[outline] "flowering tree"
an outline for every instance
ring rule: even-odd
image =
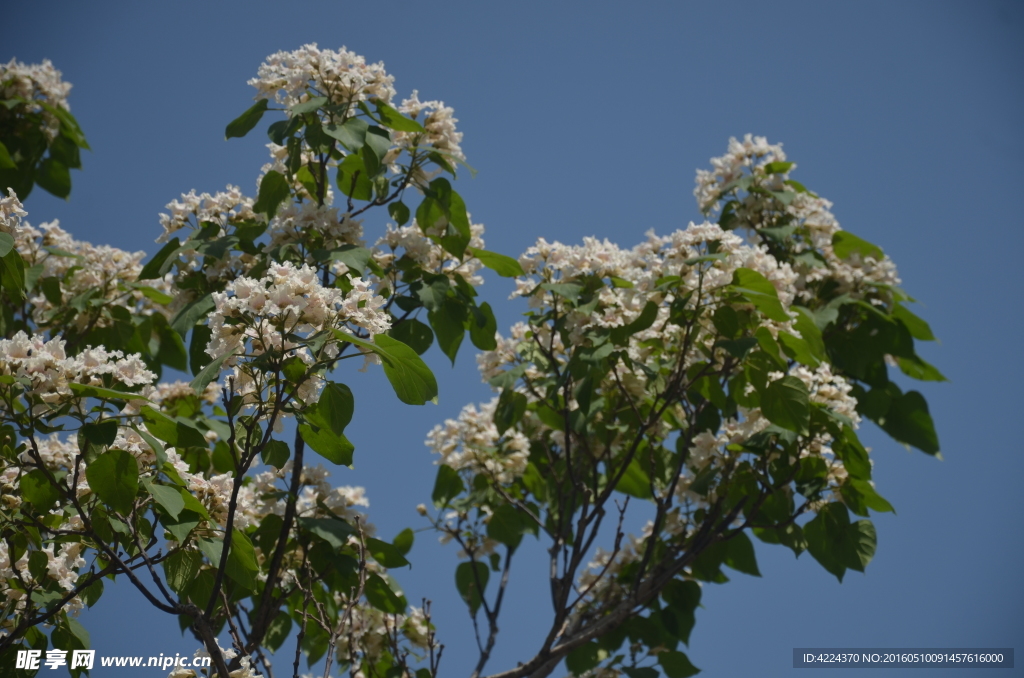
[[[229,139],[250,133],[270,109],[285,113],[269,126],[271,162],[262,168],[255,198],[230,185],[224,192],[182,195],[161,217],[163,248],[152,257],[77,241],[55,222],[32,227],[19,199],[36,183],[58,194],[85,141],[66,106],[67,86],[50,65],[7,64],[0,73],[0,161],[7,196],[0,201],[0,443],[0,607],[0,662],[11,663],[18,649],[86,648],[89,640],[75,614],[102,598],[104,577],[124,577],[148,601],[197,635],[219,676],[299,675],[301,655],[354,676],[437,676],[443,651],[426,604],[411,607],[389,570],[406,566],[414,532],[406,529],[391,543],[375,538],[362,488],[331,486],[320,460],[350,466],[355,450],[345,435],[355,396],[339,379],[348,358],[381,368],[401,402],[418,406],[437,398],[437,384],[420,355],[435,343],[453,361],[467,333],[496,398],[434,428],[426,443],[439,456],[428,526],[460,547],[454,582],[474,622],[478,660],[473,676],[483,675],[498,637],[498,621],[514,555],[527,533],[546,542],[550,577],[550,631],[533,654],[498,677],[546,676],[563,661],[574,675],[689,676],[698,671],[678,647],[688,641],[703,582],[726,582],[723,566],[758,575],[750,535],[810,555],[841,580],[847,569],[863,571],[876,550],[869,512],[892,510],[871,483],[871,461],[856,432],[865,416],[898,441],[937,455],[938,443],[924,398],[889,381],[890,366],[918,380],[943,379],[913,348],[932,333],[909,309],[894,266],[879,248],[839,228],[827,202],[794,180],[782,148],[749,135],[697,176],[696,198],[710,221],[624,249],[606,241],[570,246],[541,240],[517,260],[487,250],[451,180],[464,160],[451,108],[413,95],[397,104],[391,75],[353,53],[307,47],[270,56],[252,81],[258,102],[226,127]],[[477,302],[482,266],[515,280],[515,294],[529,301],[528,318],[500,336],[489,304]],[[392,223],[368,240],[363,223],[384,206]],[[287,670],[268,660],[293,636],[295,651]],[[651,517],[639,535],[625,534],[630,511]],[[192,381],[160,381],[164,370],[192,373]]]

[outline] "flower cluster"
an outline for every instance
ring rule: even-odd
[[[895,265],[887,256],[855,252],[842,258],[836,254],[833,244],[836,234],[842,230],[831,211],[832,203],[791,180],[788,174],[797,166],[787,160],[780,144],[772,145],[763,137],[748,135],[741,142],[732,137],[726,155],[711,159],[712,170],[697,170],[695,195],[701,210],[706,213],[720,211],[722,199],[733,196],[722,211],[722,222],[730,228],[746,228],[755,241],[766,241],[764,229],[794,227],[793,269],[797,276],[794,293],[803,300],[813,298],[816,288],[824,281],[835,281],[839,294],[848,294],[884,305],[892,302],[890,288],[901,284]],[[738,190],[746,190],[742,196],[737,195]]]
[[[631,345],[631,352],[639,361],[644,358],[643,342],[654,337],[677,334],[683,328],[668,321],[669,308],[674,299],[673,293],[658,290],[658,282],[669,276],[679,276],[682,290],[700,290],[703,295],[712,295],[730,284],[737,269],[746,268],[764,275],[773,285],[782,303],[786,306],[793,301],[796,276],[788,264],[778,262],[763,245],[750,246],[734,233],[724,230],[717,224],[706,222],[660,237],[649,231],[646,241],[629,250],[625,250],[608,241],[585,237],[583,245],[572,246],[548,242],[542,238],[518,259],[527,276],[517,279],[515,296],[526,296],[533,308],[550,307],[555,303],[556,292],[543,289],[539,283],[568,283],[590,277],[622,281],[618,284],[605,285],[600,291],[597,309],[570,309],[565,320],[573,343],[582,342],[585,331],[593,327],[613,328],[628,325],[640,315],[649,301],[659,304],[659,316],[651,328],[637,334]],[[789,323],[768,321],[766,325],[774,334],[781,329],[789,329]],[[708,252],[709,246],[714,248],[717,257],[710,263],[695,261]],[[700,297],[692,297],[690,305],[705,301]]]
[[[424,128],[426,132],[418,133],[396,132],[395,137],[396,145],[400,148],[430,146],[445,155],[461,161],[466,160],[460,145],[464,134],[455,130],[458,119],[453,117],[454,109],[446,106],[440,101],[431,101],[421,102],[415,89],[411,96],[403,101],[398,110],[405,115],[418,121]]]
[[[55,69],[51,61],[47,59],[40,64],[24,64],[13,59],[5,64],[0,64],[0,100],[21,100],[31,114],[41,114],[43,121],[43,131],[51,141],[58,135],[60,124],[54,113],[46,110],[46,106],[71,111],[67,100],[72,84],[63,81],[61,72]]]
[[[712,170],[697,169],[697,186],[693,192],[702,211],[716,210],[725,187],[742,178],[745,169],[764,172],[764,168],[771,163],[787,161],[781,144],[769,144],[765,137],[756,137],[747,133],[742,142],[730,137],[727,154],[711,159]],[[772,188],[781,189],[782,182],[780,178]],[[790,169],[796,166],[791,164]]]
[[[478,408],[473,405],[464,406],[457,420],[449,419],[442,425],[438,425],[427,435],[426,444],[431,450],[442,457],[437,461],[456,470],[467,470],[487,476],[502,484],[507,484],[522,475],[526,468],[529,455],[529,441],[524,434],[518,431],[509,431],[504,437],[499,434],[494,422],[494,414],[497,403],[496,398]]]
[[[264,249],[268,251],[286,244],[305,244],[311,234],[317,234],[323,237],[321,248],[331,250],[347,245],[362,246],[363,229],[361,220],[353,219],[346,213],[339,215],[338,209],[327,204],[320,206],[312,202],[288,203],[280,209],[268,228],[269,241]]]
[[[209,224],[213,224],[221,229],[220,235],[224,235],[227,225],[245,221],[252,221],[258,218],[252,209],[254,202],[252,198],[245,196],[237,186],[228,185],[225,190],[214,194],[204,193],[197,195],[194,189],[182,195],[180,200],[173,200],[165,206],[168,212],[160,214],[160,223],[165,232],[157,239],[158,243],[167,242],[174,233],[183,228],[198,230]]]
[[[17,386],[12,385],[5,388],[23,387],[25,395],[34,396],[47,403],[55,403],[73,396],[69,383],[106,387],[105,377],[126,387],[132,387],[151,384],[157,376],[148,369],[139,354],[124,355],[121,351],[107,351],[104,347],[88,348],[71,358],[65,354],[65,340],[57,338],[47,340],[39,334],[28,335],[20,330],[10,339],[0,339],[0,375],[15,377]]]
[[[233,388],[241,395],[252,395],[261,387],[258,376],[243,358],[254,358],[270,352],[297,356],[308,365],[313,365],[314,359],[308,348],[289,337],[304,334],[307,338],[328,329],[357,328],[371,336],[385,332],[390,328],[390,316],[382,309],[385,300],[374,293],[364,279],[351,280],[351,291],[323,287],[314,268],[306,265],[300,267],[287,263],[272,265],[263,279],[239,278],[229,283],[224,292],[214,294],[215,307],[209,322],[212,336],[206,350],[213,359],[231,356],[226,363],[235,367]],[[315,399],[322,384],[322,378],[314,377],[299,384],[298,396],[304,403]],[[336,341],[326,346],[329,358],[337,354]]]
[[[55,220],[33,227],[25,221],[16,239],[16,248],[28,266],[40,266],[39,279],[52,279],[57,281],[59,294],[44,292],[44,288],[31,297],[33,320],[40,326],[48,326],[55,315],[75,305],[72,300],[89,300],[89,307],[96,308],[101,299],[104,307],[118,306],[140,314],[167,313],[167,309],[147,296],[144,291],[134,286],[143,267],[144,251],[129,252],[106,244],[98,246],[76,239]],[[74,328],[81,330],[87,327],[107,327],[113,322],[108,314],[79,313],[73,320]],[[165,278],[147,281],[147,285],[161,296],[171,292],[171,281]]]
[[[13,190],[9,188],[7,197],[0,198],[0,233],[6,233],[13,236],[20,234],[21,230],[21,219],[29,214],[23,208],[22,204]]]
[[[483,265],[478,259],[468,256],[461,260],[454,259],[438,242],[428,236],[414,219],[409,225],[398,227],[389,224],[386,233],[377,242],[372,252],[374,259],[382,268],[386,268],[403,257],[407,257],[425,271],[448,276],[453,279],[457,273],[472,285],[477,286],[483,283],[483,278],[478,274]],[[483,225],[470,222],[471,233],[470,248],[484,248],[483,234],[485,229]]]
[[[281,51],[271,55],[258,69],[257,76],[247,83],[257,89],[257,98],[273,99],[288,108],[317,96],[327,97],[330,106],[353,106],[361,101],[379,99],[389,103],[395,94],[393,86],[394,78],[386,73],[383,63],[367,64],[364,57],[342,48],[337,51],[319,49],[314,42],[291,52]]]
[[[36,580],[29,565],[30,554],[27,550],[13,562],[8,539],[0,540],[0,604],[10,613],[0,620],[0,637],[7,635],[15,623],[17,614],[26,610],[26,594],[22,589],[11,584],[18,583],[41,585],[46,582]],[[54,581],[65,591],[72,591],[76,585],[79,569],[87,564],[82,555],[85,547],[79,542],[65,542],[58,547],[52,542],[38,551],[46,556],[46,579]],[[76,616],[84,606],[80,596],[74,596],[66,603],[66,611]],[[73,529],[81,527],[79,519],[77,526],[70,523],[62,524],[60,529]]]

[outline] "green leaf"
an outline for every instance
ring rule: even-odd
[[[450,217],[448,235],[442,237],[441,241],[446,250],[460,259],[464,257],[464,253],[472,238],[467,208],[462,198],[456,191],[451,190],[449,211]]]
[[[690,633],[695,625],[695,612],[700,603],[702,592],[701,587],[696,581],[675,579],[667,583],[661,594],[667,605],[677,620],[679,639],[688,645]]]
[[[0,258],[0,290],[6,290],[14,302],[19,302],[24,298],[25,282],[25,267],[24,262],[17,250],[12,250]]]
[[[436,311],[442,308],[451,286],[447,277],[438,275],[424,279],[415,292],[417,297],[423,305],[430,311]]]
[[[928,323],[923,320],[900,304],[895,304],[891,315],[903,324],[907,329],[913,338],[924,341],[934,341],[935,337]]]
[[[855,253],[859,254],[863,260],[869,257],[881,262],[884,258],[884,252],[877,246],[858,237],[847,231],[837,231],[833,236],[832,246],[836,256],[842,259],[848,259]]]
[[[212,336],[212,332],[207,325],[197,325],[192,328],[192,333],[188,353],[189,369],[193,375],[197,375],[204,367],[210,363],[211,357],[205,350]]]
[[[336,182],[339,189],[344,194],[354,199],[368,201],[373,199],[373,187],[372,178],[367,169],[362,158],[359,154],[353,153],[345,158],[338,167]]]
[[[290,450],[287,444],[282,441],[272,439],[268,441],[261,452],[261,456],[263,463],[281,469],[290,457]]]
[[[887,412],[879,421],[880,426],[891,436],[898,441],[915,447],[931,455],[939,455],[940,448],[933,421],[929,413],[927,403],[923,396],[914,390],[893,398]]]
[[[139,476],[138,465],[135,459],[130,453],[120,450],[109,450],[96,458],[86,469],[86,476],[90,487],[100,499],[123,515],[130,513],[139,485]]]
[[[417,354],[421,355],[429,349],[433,342],[435,336],[429,326],[414,318],[408,318],[398,323],[393,325],[388,335],[404,343],[414,350]]]
[[[658,672],[655,668],[647,666],[639,667],[629,667],[623,666],[622,671],[630,678],[659,678]],[[640,620],[645,618],[636,618]]]
[[[405,602],[391,588],[383,578],[376,574],[371,573],[367,578],[364,589],[365,596],[372,606],[388,614],[396,614],[405,611]]]
[[[292,115],[302,115],[314,112],[328,102],[328,97],[324,96],[319,96],[317,97],[312,97],[304,102],[293,105],[289,110]]]
[[[329,382],[315,406],[302,413],[305,420],[314,427],[304,425],[299,427],[302,439],[309,443],[309,447],[336,464],[350,466],[355,448],[345,435],[345,428],[352,419],[355,403],[351,390],[346,385]]]
[[[459,564],[456,569],[456,586],[460,595],[470,608],[471,612],[474,616],[482,603],[482,597],[487,585],[489,577],[489,569],[484,563],[467,561]]]
[[[457,471],[449,466],[443,464],[438,467],[438,472],[432,494],[432,501],[437,508],[442,508],[448,505],[450,501],[456,497],[465,490],[465,486]]]
[[[163,305],[169,304],[173,301],[173,297],[162,292],[152,287],[138,283],[130,283],[128,286],[141,292],[143,296],[158,304]]]
[[[269,103],[268,99],[261,99],[248,109],[237,118],[227,125],[225,132],[225,140],[235,137],[243,137],[256,126],[267,109]]]
[[[524,517],[516,508],[509,504],[501,504],[493,512],[487,524],[487,536],[506,545],[511,550],[517,548],[521,541],[525,530]]]
[[[366,129],[365,143],[360,152],[371,178],[380,173],[382,168],[381,164],[391,147],[391,140],[390,135],[385,129],[375,126],[371,126]]]
[[[847,532],[850,525],[846,506],[841,503],[834,502],[825,505],[812,520],[807,523],[803,528],[808,550],[815,559],[841,582],[848,566],[848,557]]]
[[[102,596],[104,588],[103,581],[101,580],[96,580],[82,591],[82,599],[86,606],[90,608],[94,606]]]
[[[517,260],[502,254],[477,248],[471,248],[467,250],[481,262],[484,266],[493,270],[500,276],[507,277],[514,277],[526,275]]]
[[[172,519],[177,519],[186,505],[181,495],[180,488],[170,487],[150,482],[147,486],[155,501],[170,515]]]
[[[225,573],[236,582],[250,589],[256,589],[256,574],[259,570],[252,542],[244,532],[236,529],[232,531],[231,549],[226,564]]]
[[[779,174],[787,172],[794,166],[794,162],[778,161],[767,163],[764,167],[765,174]],[[670,678],[677,678],[673,676],[670,676]]]
[[[199,551],[179,549],[170,555],[163,563],[166,581],[171,589],[180,594],[184,593],[189,587],[199,572],[202,561],[202,555]]]
[[[347,385],[328,381],[322,392],[319,400],[314,407],[304,413],[306,420],[322,428],[327,428],[340,436],[351,421],[354,411],[354,398],[351,391]]]
[[[452,298],[447,298],[439,309],[428,311],[428,319],[437,339],[438,345],[454,366],[457,353],[465,334],[465,326],[466,310],[462,303]]]
[[[863,480],[871,480],[871,464],[866,450],[860,442],[855,431],[851,428],[844,426],[842,434],[832,445],[834,451],[843,462],[845,468],[850,476]]]
[[[583,290],[583,286],[572,283],[542,283],[540,286],[541,289],[546,290],[570,300],[574,304]]]
[[[574,676],[581,676],[595,667],[600,663],[601,659],[599,655],[600,646],[597,642],[593,641],[579,646],[567,654],[565,661],[566,667]]]
[[[392,543],[399,553],[404,556],[408,554],[412,547],[414,542],[414,532],[409,528],[405,528],[395,537]]]
[[[872,523],[868,520],[860,520],[848,526],[846,537],[846,566],[858,572],[863,572],[872,559],[876,551],[877,541],[876,531]]]
[[[398,131],[414,133],[426,131],[420,123],[403,115],[397,110],[385,103],[379,100],[374,102],[380,120],[386,125],[392,129]]]
[[[280,204],[290,196],[290,187],[287,179],[281,173],[271,169],[261,180],[257,199],[253,207],[254,212],[261,214],[266,214],[268,220],[273,219]]]
[[[614,344],[621,346],[626,345],[632,335],[650,328],[657,318],[658,312],[658,306],[656,303],[649,301],[636,319],[629,323],[623,326],[615,327],[611,329],[611,337]]]
[[[190,384],[192,389],[196,395],[202,397],[208,385],[219,378],[220,372],[224,362],[235,355],[233,353],[223,355],[210,361],[195,377]]]
[[[40,187],[59,198],[67,198],[71,190],[71,179],[68,167],[53,158],[48,158],[40,164],[35,173],[35,181]]]
[[[5,232],[0,232],[0,257],[3,257],[13,250],[14,246],[14,238],[9,234]]]
[[[215,307],[215,302],[213,301],[212,294],[207,294],[189,303],[180,310],[171,321],[171,326],[183,339],[194,326],[206,317]]]
[[[163,413],[148,407],[143,407],[140,413],[146,428],[152,435],[174,447],[181,448],[193,446],[200,447],[207,447],[207,442],[205,436],[190,420],[172,419]]]
[[[893,508],[889,502],[879,495],[872,485],[868,481],[850,477],[840,488],[844,502],[852,512],[862,516],[869,516],[869,509],[879,512],[894,512]]]
[[[396,221],[398,226],[402,226],[408,222],[411,216],[409,208],[401,201],[389,203],[388,208],[389,215]]]
[[[6,146],[0,141],[0,169],[7,169],[16,168],[16,165],[11,156]]]
[[[343,124],[339,126],[331,124],[323,128],[324,133],[342,143],[345,148],[354,153],[359,151],[364,144],[367,130],[369,126],[367,122],[360,118],[353,117],[346,120]]]
[[[658,662],[661,666],[667,678],[688,678],[697,674],[701,671],[694,666],[683,652],[672,650],[663,651],[658,654]]]
[[[182,544],[186,543],[191,532],[194,528],[198,526],[199,522],[204,519],[202,515],[190,510],[183,510],[179,515],[177,519],[164,518],[161,522],[174,539]]]
[[[185,512],[192,512],[206,520],[210,519],[210,516],[204,505],[186,488],[180,486],[179,491],[185,507],[185,511],[178,517],[183,517]]]
[[[166,271],[164,265],[173,253],[177,252],[181,247],[180,240],[176,237],[165,244],[146,264],[143,268],[138,277],[139,280],[159,279]]]
[[[338,550],[347,544],[351,535],[355,534],[355,530],[345,522],[339,519],[331,518],[297,518],[297,525],[322,539]]]
[[[634,458],[629,465],[616,486],[616,490],[625,494],[642,499],[648,499],[652,498],[649,475],[642,467],[638,459]]]
[[[388,568],[395,568],[408,566],[411,565],[398,548],[393,545],[378,539],[372,538],[365,538],[366,549],[376,562]]]
[[[783,308],[774,285],[764,276],[756,271],[745,268],[739,268],[734,273],[732,284],[732,289],[751,303],[768,318],[781,322],[791,321],[790,315]]]
[[[724,543],[726,547],[725,553],[724,564],[738,571],[754,576],[761,576],[757,564],[753,545],[745,532],[740,532]]]
[[[264,645],[272,652],[276,652],[283,644],[288,637],[290,633],[292,625],[292,621],[287,612],[283,611],[278,613],[267,627],[267,631],[264,637]]]
[[[501,392],[493,417],[499,436],[504,434],[510,428],[516,425],[525,413],[528,402],[526,396],[509,387]]]
[[[84,436],[88,442],[97,445],[108,446],[114,443],[117,436],[118,428],[118,421],[114,419],[110,419],[102,421],[84,424],[81,429]]]
[[[366,342],[339,330],[334,330],[335,334],[340,340],[350,342],[362,348],[375,352],[381,357],[385,373],[399,399],[407,404],[420,405],[430,402],[435,402],[438,394],[436,379],[431,371],[413,349],[401,342],[386,335],[376,335],[373,343]]]
[[[73,392],[82,397],[89,397],[101,399],[132,400],[138,400],[149,401],[139,394],[98,387],[75,383],[69,383],[68,385]]]
[[[35,101],[58,119],[60,123],[61,134],[69,139],[79,147],[88,150],[90,148],[85,138],[75,117],[66,109],[60,106],[56,106],[43,102]]]
[[[811,355],[815,358],[820,361],[827,359],[827,354],[821,331],[816,321],[816,316],[807,309],[799,306],[794,306],[790,309],[798,314],[794,327],[800,334],[806,344]]]
[[[900,370],[905,374],[915,379],[923,381],[949,381],[937,368],[915,355],[913,358],[899,357],[896,358]]]
[[[22,496],[40,512],[48,511],[60,498],[60,491],[49,480],[46,473],[41,469],[35,469],[21,476],[19,483],[19,488]]]
[[[304,424],[297,427],[303,440],[315,451],[333,463],[346,466],[351,466],[353,459],[354,445],[342,434],[336,434],[329,428],[323,428]]]
[[[496,337],[497,329],[497,322],[488,301],[476,306],[470,307],[471,317],[468,323],[472,344],[479,349],[486,351],[494,350],[497,345]]]
[[[796,377],[788,375],[780,379],[769,383],[761,398],[761,409],[765,416],[773,423],[783,428],[803,434],[807,434],[810,418],[809,394],[806,385]]]

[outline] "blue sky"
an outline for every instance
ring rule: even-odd
[[[632,246],[651,228],[665,233],[700,218],[692,196],[694,170],[724,152],[728,138],[752,132],[784,144],[801,182],[832,201],[842,226],[886,249],[941,341],[922,350],[952,381],[923,385],[942,443],[944,462],[905,450],[866,423],[878,487],[899,514],[878,516],[879,552],[865,575],[850,572],[841,586],[809,557],[758,544],[763,579],[738,574],[725,586],[707,585],[688,654],[707,676],[789,676],[793,647],[1024,647],[1022,440],[1020,432],[1022,219],[1018,198],[1024,181],[1024,5],[1018,2],[702,3],[505,3],[179,2],[170,3],[8,3],[0,58],[35,62],[49,57],[73,85],[70,103],[92,146],[67,203],[36,192],[25,202],[33,224],[56,218],[78,238],[153,252],[163,205],[191,188],[213,192],[232,182],[251,194],[265,156],[262,135],[224,142],[223,126],[251,104],[253,90],[245,84],[267,54],[317,41],[324,48],[348,47],[374,61],[384,61],[402,97],[414,89],[455,108],[469,161],[480,173],[458,182],[475,220],[487,224],[487,247],[515,256],[540,236],[573,243],[590,234]],[[334,482],[368,487],[372,518],[385,538],[419,523],[413,507],[428,498],[434,470],[422,438],[434,423],[455,415],[464,403],[489,399],[467,350],[452,370],[438,353],[430,355],[441,384],[441,405],[412,409],[397,402],[379,374],[343,376],[357,394],[355,470],[339,469]],[[411,600],[431,597],[445,652],[443,675],[466,675],[475,654],[467,615],[453,588],[454,553],[423,533],[413,550],[413,571],[397,573]],[[191,652],[196,643],[132,592],[120,587],[84,617],[99,654]],[[509,606],[491,669],[506,669],[527,658],[548,615],[541,564],[530,565],[526,547],[512,578]],[[507,282],[491,277],[484,288],[504,327],[516,319]]]

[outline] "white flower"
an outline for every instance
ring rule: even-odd
[[[8,197],[0,198],[0,232],[7,233],[11,235],[18,235],[21,231],[21,219],[28,215],[13,189],[8,187]]]
[[[258,70],[257,77],[247,82],[258,90],[256,98],[270,98],[289,108],[314,96],[325,96],[332,105],[354,107],[360,101],[376,99],[390,102],[395,93],[393,86],[394,78],[386,73],[383,63],[367,64],[364,57],[342,48],[337,51],[319,49],[314,42],[291,52],[282,51],[268,56]]]

